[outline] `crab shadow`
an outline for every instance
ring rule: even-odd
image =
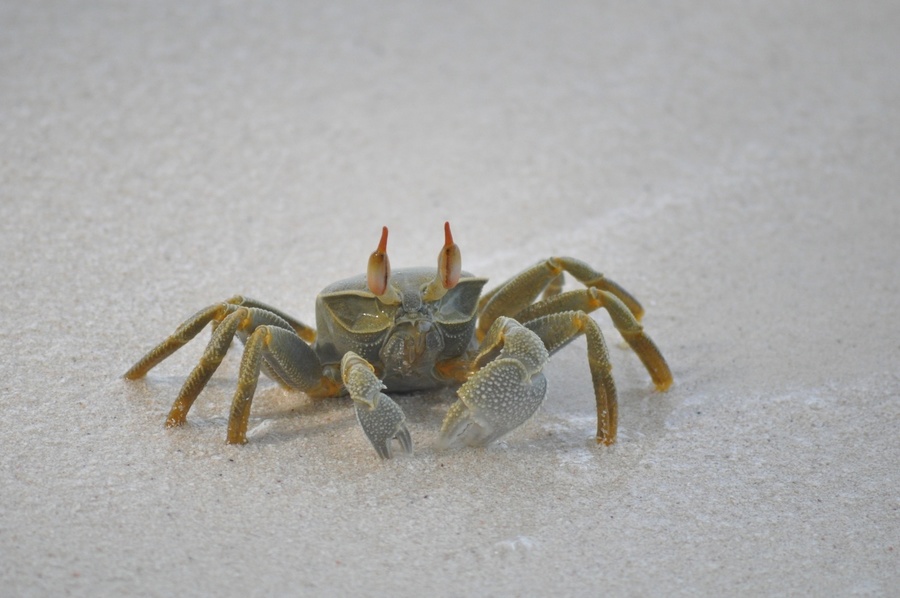
[[[267,384],[265,388],[260,388],[254,397],[248,429],[248,438],[252,443],[267,444],[280,444],[289,443],[301,438],[307,439],[328,438],[359,432],[361,438],[363,433],[359,426],[353,401],[347,396],[328,398],[313,398],[299,392],[284,389],[274,384]],[[437,434],[447,410],[456,398],[453,389],[439,389],[431,391],[400,393],[390,393],[390,397],[398,404],[405,414],[407,424],[414,436],[422,436],[428,429]],[[216,414],[209,414],[211,419],[223,419],[223,425],[227,425],[227,418],[222,418],[221,405],[216,404]],[[202,413],[197,413],[198,417],[207,417]]]
[[[617,359],[620,391],[620,436],[613,448],[598,447],[593,436],[596,420],[589,374],[581,351],[563,351],[554,356],[547,372],[549,387],[547,400],[531,420],[496,443],[479,451],[537,455],[555,455],[562,459],[578,459],[588,462],[618,453],[624,454],[637,445],[655,444],[652,440],[665,435],[665,420],[679,400],[679,387],[665,394],[655,392],[648,386],[640,367],[625,355]],[[321,445],[346,441],[368,446],[358,423],[353,402],[349,397],[312,398],[300,392],[284,389],[271,380],[261,378],[253,400],[248,429],[248,441],[261,446],[286,444],[303,440]],[[402,408],[414,440],[416,455],[423,456],[438,452],[434,445],[446,413],[457,398],[454,386],[434,390],[387,394]],[[212,378],[193,406],[188,417],[188,426],[224,437],[236,379],[228,375]],[[145,407],[147,417],[158,417],[161,424],[184,379],[182,375],[156,375],[126,384],[129,400]],[[444,456],[457,451],[440,451]]]

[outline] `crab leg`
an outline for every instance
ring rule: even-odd
[[[552,354],[579,336],[584,334],[587,340],[588,361],[594,388],[598,421],[596,438],[598,443],[611,444],[615,441],[617,430],[618,408],[616,388],[611,372],[612,368],[607,348],[598,325],[592,318],[582,311],[550,314],[529,322],[524,325],[536,333],[543,341],[548,350]]]
[[[612,293],[594,288],[587,288],[560,294],[531,305],[517,315],[519,321],[526,323],[547,315],[572,311],[579,311],[589,313],[599,308],[605,308],[611,317],[613,324],[639,357],[650,375],[657,389],[663,391],[670,387],[673,380],[668,364],[651,338],[645,333],[641,324],[624,303]],[[551,354],[558,349],[547,346]]]
[[[240,367],[237,387],[233,399],[229,419],[227,440],[229,444],[246,444],[246,436],[252,399],[256,389],[261,369],[265,369],[272,377],[286,387],[297,389],[314,396],[338,394],[340,385],[322,374],[322,366],[313,349],[302,340],[291,330],[273,324],[264,324],[255,328],[247,340]]]
[[[259,301],[238,295],[227,300],[226,303],[253,308],[257,308],[276,315],[288,323],[301,339],[309,343],[315,342],[316,337],[316,331],[311,327],[298,320],[292,316],[281,310]]]
[[[484,296],[479,303],[480,314],[478,332],[479,337],[483,337],[495,319],[500,316],[509,316],[514,317],[532,303],[543,290],[548,289],[551,296],[561,284],[559,277],[563,272],[567,272],[588,287],[593,287],[610,292],[619,298],[638,319],[643,315],[643,308],[637,300],[622,287],[582,261],[568,257],[552,257],[520,273]]]
[[[268,324],[289,330],[289,334],[294,335],[293,331],[289,324],[276,315],[258,308],[234,307],[229,306],[233,311],[221,321],[215,329],[205,350],[199,361],[186,380],[169,413],[166,423],[166,427],[175,427],[184,423],[188,412],[197,397],[221,363],[230,346],[235,335],[247,334],[263,324]],[[305,344],[298,338],[298,342]]]
[[[190,341],[211,321],[221,322],[229,314],[238,308],[227,303],[221,303],[210,306],[199,311],[177,327],[174,332],[146,354],[125,373],[124,377],[131,380],[135,380],[141,378],[150,370]]]
[[[534,333],[511,318],[500,317],[493,324],[483,342],[473,364],[477,370],[457,392],[459,399],[450,409],[443,422],[438,445],[442,448],[469,446],[484,446],[520,426],[532,416],[543,402],[546,394],[546,380],[541,371],[549,355],[541,339]]]
[[[248,308],[239,308],[225,318],[215,329],[199,362],[188,376],[171,408],[166,421],[166,427],[174,427],[184,424],[189,410],[198,396],[220,364],[230,346],[237,329],[248,316]]]
[[[308,342],[314,342],[316,334],[315,330],[282,311],[255,300],[240,296],[235,296],[225,301],[209,306],[199,311],[185,321],[168,337],[146,354],[125,373],[124,377],[131,380],[135,380],[140,378],[191,340],[210,322],[220,323],[239,307],[257,308],[273,314],[279,317],[302,338]]]
[[[405,423],[405,415],[397,404],[380,390],[386,388],[375,374],[373,366],[360,356],[352,352],[344,354],[341,364],[342,379],[346,388],[356,405],[357,418],[364,432],[378,454],[383,459],[391,459],[393,452],[393,441],[396,437],[405,453],[411,454],[413,449],[411,437]]]

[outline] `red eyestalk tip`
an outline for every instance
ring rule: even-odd
[[[386,250],[388,234],[388,228],[385,226],[383,226],[382,233],[379,244],[376,250],[377,253],[386,254]]]

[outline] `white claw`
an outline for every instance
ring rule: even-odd
[[[383,459],[391,459],[393,452],[393,439],[398,440],[405,453],[411,454],[413,449],[410,434],[406,426],[404,413],[396,403],[381,391],[385,386],[377,377],[371,364],[353,352],[348,352],[342,359],[341,369],[343,382],[356,406],[357,417],[361,427],[378,454]]]
[[[540,373],[530,376],[525,372],[520,363],[513,360],[492,361],[468,381],[458,392],[460,399],[451,407],[443,423],[438,443],[439,448],[458,448],[466,446],[485,446],[524,424],[537,410],[543,402],[546,392],[546,378]]]
[[[439,448],[453,448],[467,446],[485,446],[525,423],[537,410],[545,399],[547,384],[541,370],[548,358],[548,354],[540,338],[535,334],[513,320],[505,318],[494,325],[503,328],[504,346],[497,358],[487,364],[468,380],[458,391],[459,400],[451,407],[443,423],[438,443]]]
[[[364,432],[379,455],[383,459],[390,459],[393,454],[393,440],[397,439],[406,454],[411,454],[413,450],[411,436],[405,424],[405,417],[399,406],[385,394],[379,393],[372,408],[361,402],[356,403],[357,418]]]

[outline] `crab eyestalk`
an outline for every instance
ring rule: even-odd
[[[459,281],[461,274],[461,254],[459,248],[453,241],[449,222],[445,222],[444,226],[445,238],[445,243],[438,257],[438,266],[435,278],[430,282],[423,295],[425,301],[434,301],[440,299],[450,289],[454,288]]]
[[[390,262],[386,250],[388,234],[388,230],[385,225],[382,230],[382,235],[377,248],[370,256],[367,269],[367,284],[370,291],[384,301],[389,303],[400,302],[394,290],[390,285]]]

